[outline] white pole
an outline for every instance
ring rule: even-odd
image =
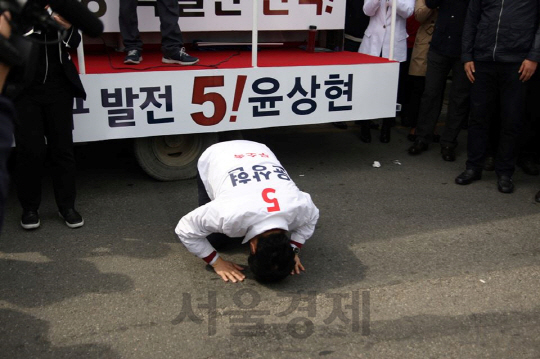
[[[396,15],[397,7],[397,0],[392,0],[391,17],[391,28],[390,41],[389,58],[390,60],[394,60],[394,56],[395,36],[395,29],[396,19],[397,13]]]
[[[82,32],[79,29],[79,33],[81,37],[81,41],[77,49],[77,53],[79,68],[79,73],[82,74],[86,74],[85,63],[84,53],[83,44]]]
[[[258,37],[258,0],[253,0],[253,15],[252,36],[252,67],[257,67],[257,59]]]

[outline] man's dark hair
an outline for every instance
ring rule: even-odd
[[[273,233],[266,236],[260,236],[257,245],[255,254],[252,253],[248,258],[248,262],[251,272],[255,275],[255,279],[262,283],[268,283],[280,281],[289,275],[294,268],[295,263],[294,258],[295,255],[285,232]]]

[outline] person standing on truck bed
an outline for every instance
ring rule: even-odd
[[[160,28],[162,37],[161,48],[163,55],[162,62],[169,64],[192,65],[197,63],[199,59],[190,55],[185,52],[181,31],[178,23],[179,19],[179,4],[177,0],[156,0],[157,12],[160,19]],[[124,64],[139,64],[142,60],[142,47],[143,45],[138,28],[137,6],[138,0],[120,0],[119,26],[125,48],[127,54],[124,60]]]

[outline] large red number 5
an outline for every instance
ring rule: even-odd
[[[210,87],[220,87],[224,86],[224,76],[207,76],[203,77],[196,77],[194,81],[194,86],[192,98],[192,103],[201,105],[207,102],[212,102],[214,106],[214,114],[210,117],[206,117],[203,112],[197,112],[191,114],[192,119],[198,124],[204,126],[210,126],[218,124],[223,119],[226,112],[226,101],[221,94],[214,92],[205,93],[205,88]]]
[[[269,207],[267,207],[268,212],[271,212],[280,211],[280,207],[277,199],[275,198],[272,199],[268,197],[269,192],[270,193],[276,193],[275,189],[269,188],[267,188],[262,191],[262,196],[264,201],[267,203],[273,204],[273,206]]]

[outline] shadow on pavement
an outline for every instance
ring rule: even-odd
[[[0,352],[2,357],[14,359],[23,358],[39,358],[43,359],[80,358],[120,358],[120,355],[106,345],[98,344],[85,344],[62,347],[53,346],[48,340],[50,326],[48,322],[14,310],[6,309],[0,309]]]

